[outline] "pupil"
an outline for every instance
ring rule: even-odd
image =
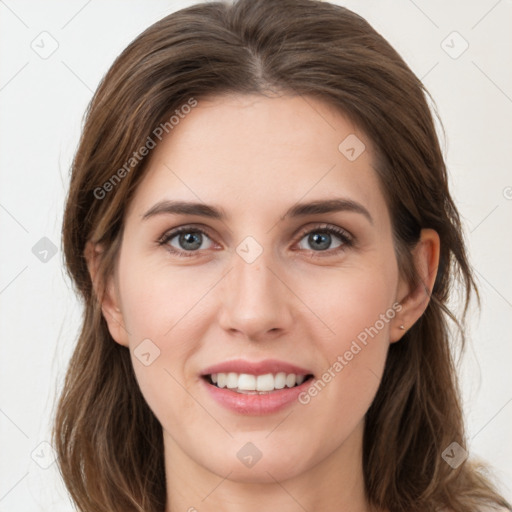
[[[186,233],[180,235],[180,244],[184,249],[191,250],[198,249],[201,245],[201,237],[200,233]]]
[[[330,234],[325,233],[323,234],[316,233],[314,234],[309,235],[309,241],[311,245],[311,246],[315,246],[319,249],[323,250],[324,249],[328,249],[330,244],[331,240]]]

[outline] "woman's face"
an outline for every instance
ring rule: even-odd
[[[367,137],[332,107],[308,97],[229,96],[200,101],[151,152],[150,166],[127,212],[108,319],[113,338],[130,349],[135,373],[145,399],[163,427],[166,458],[184,470],[195,466],[235,481],[278,482],[311,471],[321,462],[360,456],[363,420],[379,386],[389,344],[400,337],[400,300],[403,295],[395,257],[389,214],[373,168],[372,147]]]

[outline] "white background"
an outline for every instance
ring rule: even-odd
[[[44,1],[0,0],[0,225],[1,229],[0,306],[0,436],[0,512],[72,511],[55,463],[44,469],[40,466],[51,462],[51,447],[39,444],[49,441],[54,402],[78,333],[82,312],[63,269],[60,232],[70,162],[78,141],[82,116],[94,89],[115,58],[132,39],[153,22],[193,1],[92,0]],[[471,259],[482,292],[483,304],[481,316],[472,313],[469,324],[471,343],[461,369],[470,453],[491,462],[506,497],[512,499],[512,446],[509,440],[512,422],[511,330],[512,326],[512,225],[512,61],[512,2],[508,0],[451,1],[401,0],[338,1],[362,15],[395,47],[432,93],[446,130],[445,148],[452,190],[464,222]],[[32,252],[32,247],[45,236],[59,249],[56,255],[43,264]],[[46,30],[59,46],[46,60],[40,57],[30,45],[42,45],[39,34]],[[465,42],[452,32],[457,31],[470,46],[459,58],[451,58]],[[51,47],[51,39],[46,39],[45,48]]]

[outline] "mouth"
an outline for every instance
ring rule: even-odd
[[[297,402],[298,396],[310,386],[314,379],[314,374],[309,370],[285,361],[272,359],[253,361],[239,359],[225,361],[205,369],[200,374],[207,396],[223,407],[238,415],[259,416],[277,413]]]
[[[251,416],[259,416],[277,413],[296,403],[299,395],[309,387],[314,379],[314,374],[309,370],[287,362],[273,359],[258,361],[250,361],[238,359],[223,362],[204,369],[200,376],[208,397],[224,408],[238,415]]]
[[[240,394],[253,395],[265,395],[277,392],[284,389],[295,388],[307,383],[314,378],[314,374],[303,374],[282,372],[261,374],[257,375],[248,373],[224,372],[220,372],[203,375],[202,377],[207,383],[217,388],[224,389]]]

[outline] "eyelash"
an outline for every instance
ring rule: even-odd
[[[322,257],[322,253],[325,253],[329,256],[335,255],[355,245],[355,240],[346,230],[330,225],[326,224],[312,228],[303,229],[298,236],[298,243],[307,235],[314,233],[326,233],[335,235],[342,241],[341,245],[333,249],[322,251],[311,251],[315,256]],[[208,233],[203,229],[190,225],[177,228],[165,233],[157,242],[159,246],[164,246],[171,240],[182,233],[199,233],[211,239]],[[192,257],[198,254],[200,250],[190,251],[181,251],[169,245],[166,248],[169,252],[180,257]]]

